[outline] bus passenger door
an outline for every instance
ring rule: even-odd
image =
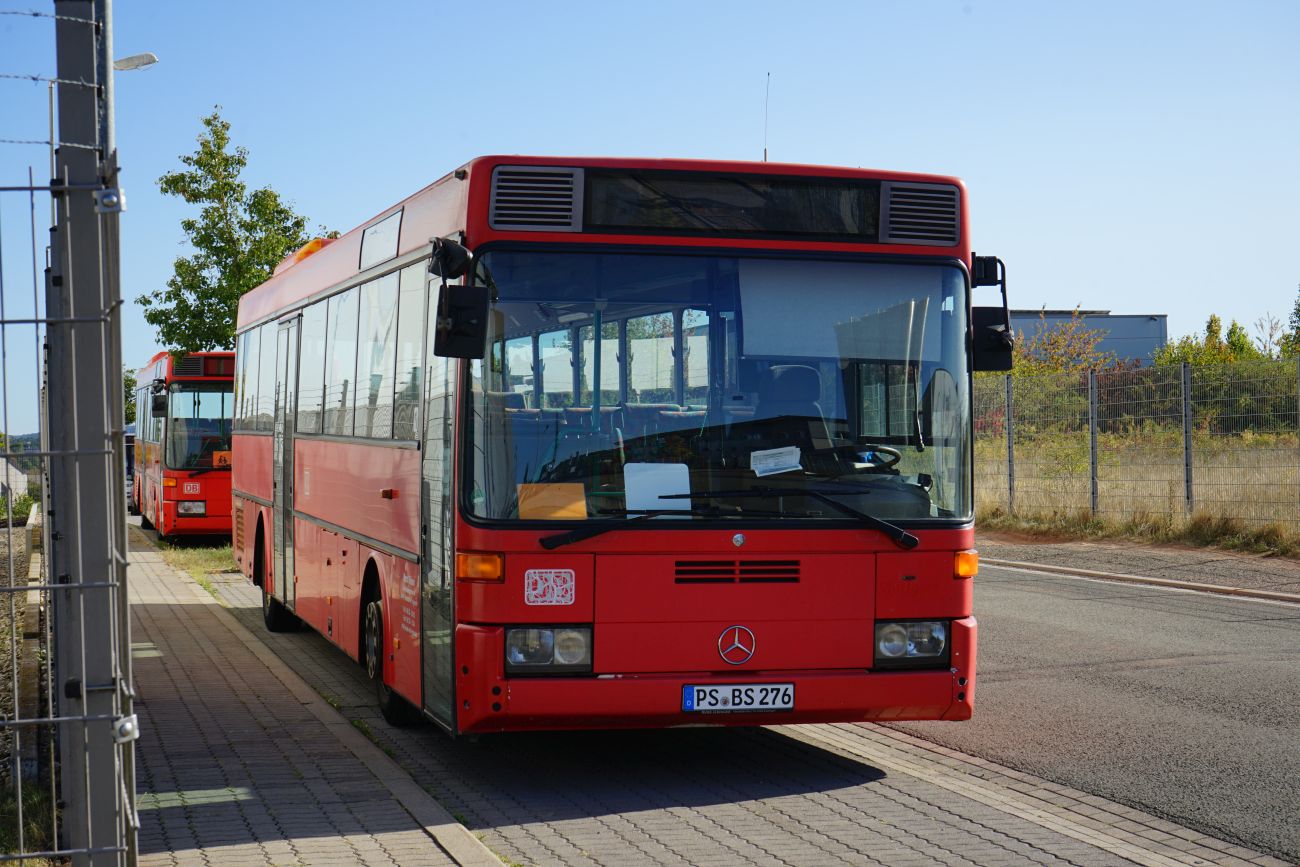
[[[454,626],[452,558],[452,424],[454,409],[455,360],[431,356],[432,343],[429,339],[423,438],[421,484],[423,698],[424,708],[442,725],[454,731],[453,658]]]
[[[291,610],[295,608],[293,497],[294,462],[293,432],[296,426],[296,386],[297,378],[299,317],[282,324],[278,330],[273,438],[273,554],[275,595]]]

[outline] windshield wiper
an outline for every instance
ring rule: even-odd
[[[194,468],[190,470],[191,476],[195,476],[207,473],[208,472],[220,470],[229,470],[232,468],[228,465],[226,466],[214,466]]]
[[[919,546],[919,538],[896,525],[842,503],[833,497],[842,492],[813,489],[781,489],[764,486],[738,490],[707,491],[684,494],[661,494],[660,499],[716,499],[732,497],[741,498],[784,496],[807,496],[824,503],[876,530],[880,531],[902,548],[910,550]]]
[[[684,509],[665,509],[635,510],[615,509],[601,510],[601,514],[625,517],[629,520],[618,521],[612,520],[599,522],[542,538],[539,543],[548,550],[626,527],[632,522],[667,516],[691,516],[695,515],[712,517],[757,515],[776,516],[780,514],[776,512],[745,510],[738,507],[726,508],[718,506],[700,506]]]

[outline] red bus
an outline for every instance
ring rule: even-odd
[[[226,534],[231,533],[231,487],[234,352],[195,352],[176,359],[167,351],[158,353],[137,373],[135,459],[130,509],[141,516],[145,527],[153,526],[161,537]]]
[[[365,666],[385,716],[395,722],[424,714],[454,734],[536,729],[970,718],[975,690],[971,371],[1009,367],[1011,337],[1001,261],[971,254],[965,187],[952,177],[767,163],[495,156],[477,158],[334,241],[312,241],[240,301],[238,321],[233,534],[236,560],[263,595],[265,624],[274,631],[304,622]],[[1001,285],[1002,306],[971,308],[973,286]]]

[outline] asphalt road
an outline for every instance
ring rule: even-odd
[[[986,567],[976,580],[976,610],[980,625],[976,719],[963,724],[919,723],[896,726],[934,742],[1060,782],[1289,860],[1300,861],[1300,607]]]

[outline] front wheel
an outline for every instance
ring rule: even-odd
[[[364,647],[363,660],[367,675],[374,685],[377,703],[383,717],[389,724],[400,727],[416,722],[419,716],[417,710],[384,683],[384,636],[382,606],[380,599],[371,599],[366,606],[364,616]]]
[[[297,618],[277,599],[262,587],[262,610],[265,627],[271,632],[286,632],[296,630],[298,623]]]

